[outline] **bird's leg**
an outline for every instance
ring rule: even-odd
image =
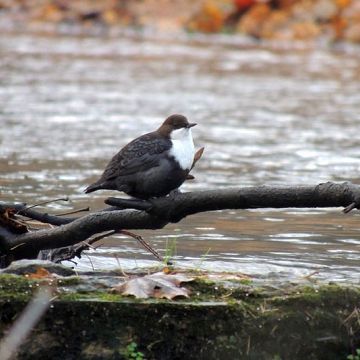
[[[118,230],[117,232],[131,237],[135,239],[140,242],[141,245],[155,256],[160,262],[164,262],[164,258],[147,242],[139,235],[138,235],[126,230]],[[172,265],[168,263],[170,262],[167,263],[170,265]]]
[[[134,198],[128,199],[109,197],[104,202],[109,205],[118,207],[120,209],[130,209],[143,210],[147,211],[150,210],[153,205],[148,201]]]

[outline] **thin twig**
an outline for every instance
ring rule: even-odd
[[[10,251],[12,251],[24,245],[25,245],[25,243],[21,243],[16,245],[11,248],[10,247]]]
[[[123,276],[127,278],[130,276],[128,275],[124,272],[124,271],[119,259],[117,255],[115,254],[114,256],[116,260],[120,270]]]
[[[92,261],[89,255],[85,254],[89,261],[92,267],[92,270],[95,271],[95,269]]]
[[[90,207],[83,207],[85,208],[76,209],[68,212],[58,213],[54,215],[57,216],[62,216],[67,215],[74,214],[82,212],[86,212],[90,210]]]
[[[140,235],[138,235],[126,230],[121,230],[117,232],[131,237],[135,239],[140,242],[141,245],[155,256],[160,262],[164,262],[164,260],[162,256],[154,249],[153,249],[151,245],[144,240]]]
[[[320,273],[320,271],[318,270],[316,270],[314,271],[309,274],[302,277],[304,279],[310,280],[311,277]]]
[[[45,201],[38,203],[32,205],[24,208],[24,209],[18,211],[17,214],[35,207],[51,203],[61,201],[69,201],[69,198],[67,197],[63,198],[61,198],[50,200]]]
[[[104,234],[102,234],[90,239],[87,243],[89,245],[90,245],[104,238],[112,235],[118,232],[114,230],[107,232]]]

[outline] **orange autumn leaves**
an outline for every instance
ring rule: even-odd
[[[83,0],[74,1],[66,0],[44,0],[33,2],[29,0],[15,0],[4,3],[0,0],[0,13],[9,16],[16,13],[15,18],[33,23],[46,22],[54,23],[79,24],[83,26],[90,26],[97,24],[108,26],[126,26],[147,27],[165,32],[183,29],[194,32],[217,33],[221,32],[240,33],[261,39],[280,40],[310,40],[324,38],[330,41],[343,40],[353,42],[360,42],[360,0],[171,0],[126,0],[122,1],[114,0],[101,0],[97,1]],[[21,18],[15,11],[21,12]]]
[[[193,15],[187,26],[191,31],[211,32],[232,31],[252,36],[258,38],[276,40],[311,40],[323,36],[331,41],[342,40],[360,42],[360,2],[353,0],[237,0],[205,0],[197,13]]]
[[[50,273],[47,269],[44,268],[39,266],[40,267],[37,267],[35,272],[27,273],[25,275],[26,278],[34,280],[49,279],[50,279],[54,278],[54,274]]]

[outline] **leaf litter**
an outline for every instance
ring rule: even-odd
[[[166,274],[163,272],[158,272],[154,274],[131,278],[123,283],[117,285],[112,288],[112,292],[119,293],[123,295],[133,296],[136,298],[146,299],[147,298],[165,298],[171,300],[178,297],[184,297],[188,298],[190,293],[188,289],[181,287],[181,284],[185,282],[189,282],[195,279],[184,274]]]

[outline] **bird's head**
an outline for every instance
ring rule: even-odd
[[[162,135],[172,138],[181,138],[191,133],[191,128],[196,125],[198,124],[194,123],[189,123],[186,117],[182,115],[175,114],[170,116],[169,116],[160,127],[158,130]]]

